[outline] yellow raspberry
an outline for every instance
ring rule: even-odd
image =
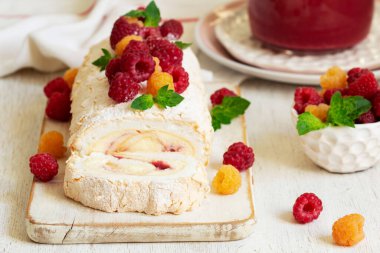
[[[332,228],[332,235],[334,240],[337,245],[344,246],[352,246],[356,244],[362,240],[365,236],[363,230],[364,222],[365,220],[363,216],[359,214],[349,214],[337,220],[334,224]]]
[[[147,82],[147,93],[152,94],[150,95],[156,96],[159,89],[163,87],[164,86],[168,85],[168,89],[170,90],[174,90],[173,76],[168,73],[164,72],[154,72],[149,78]]]
[[[329,108],[329,105],[322,103],[318,105],[309,105],[305,108],[305,112],[309,112],[314,115],[314,116],[318,118],[323,122],[324,122],[327,120],[327,116]]]
[[[72,87],[74,83],[76,76],[78,72],[78,69],[76,68],[71,68],[69,69],[64,73],[63,78],[66,82],[70,89],[72,89]]]
[[[159,58],[155,57],[153,57],[153,59],[155,63],[155,68],[154,72],[162,72],[162,69],[160,65],[160,61]]]
[[[45,133],[41,136],[39,144],[38,152],[41,153],[48,153],[52,155],[57,159],[64,157],[65,153],[67,149],[64,145],[63,135],[60,133],[56,131],[52,131]]]
[[[144,25],[144,23],[140,20],[138,18],[130,17],[125,17],[125,19],[126,19],[128,23],[132,24],[134,23],[141,27],[145,26]]]
[[[237,192],[241,185],[241,176],[239,172],[234,166],[230,165],[223,165],[219,170],[214,178],[212,182],[212,186],[215,191],[220,194],[226,195],[231,194]]]
[[[323,89],[328,90],[326,89],[341,88],[345,88],[347,85],[347,75],[345,71],[340,68],[336,66],[332,66],[334,67],[329,68],[325,74],[320,77],[320,84]]]
[[[130,41],[134,40],[138,41],[142,41],[142,37],[137,35],[130,35],[126,36],[116,44],[115,49],[115,53],[119,56],[120,56],[124,53],[123,52],[128,45]]]

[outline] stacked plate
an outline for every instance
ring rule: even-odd
[[[380,4],[377,4],[372,27],[370,33],[366,39],[354,47],[349,49],[333,53],[326,54],[300,55],[287,50],[281,51],[273,51],[263,46],[261,42],[252,37],[249,24],[246,1],[236,1],[218,8],[201,19],[196,26],[196,41],[201,50],[207,55],[216,61],[230,68],[246,74],[270,80],[284,82],[294,84],[311,85],[315,85],[319,84],[319,76],[331,66],[336,65],[341,67],[346,70],[357,66],[370,69],[374,72],[377,78],[380,78],[380,45],[379,47],[380,35]]]

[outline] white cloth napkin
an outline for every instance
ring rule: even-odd
[[[139,6],[148,4],[151,0],[64,0],[40,0],[26,1],[2,0],[0,4],[0,77],[10,74],[22,68],[31,67],[41,71],[50,72],[60,70],[68,67],[78,67],[91,46],[109,36],[114,22],[118,17]],[[185,30],[182,40],[194,43],[193,32],[196,18],[205,14],[219,5],[231,0],[155,0],[160,9],[162,17],[182,19]],[[81,14],[67,14],[90,5],[93,5]],[[207,74],[208,79],[213,77]],[[53,14],[40,14],[42,13],[55,13]],[[194,44],[193,49],[197,50]],[[223,68],[223,73],[227,69]]]
[[[65,68],[66,66],[73,67],[79,66],[90,46],[109,36],[113,24],[117,17],[137,6],[129,4],[128,1],[114,0],[97,0],[86,14],[60,14],[34,15],[22,19],[16,23],[0,30],[0,76],[6,75],[25,67],[32,67],[41,71],[56,71]]]

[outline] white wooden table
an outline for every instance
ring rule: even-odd
[[[380,166],[364,172],[346,175],[331,174],[315,166],[302,152],[290,120],[290,110],[294,86],[255,79],[246,80],[243,84],[243,95],[253,102],[246,115],[249,139],[254,148],[256,157],[254,168],[254,179],[255,207],[257,223],[252,235],[244,240],[232,242],[172,243],[150,243],[75,245],[45,245],[33,243],[27,236],[24,223],[25,210],[32,179],[28,166],[28,159],[36,150],[46,100],[42,92],[43,85],[51,78],[62,73],[44,74],[29,70],[23,70],[0,80],[0,252],[140,252],[144,253],[153,252],[282,252],[380,252],[380,186],[378,182],[380,177]],[[345,248],[334,245],[331,236],[331,226],[337,218],[356,211],[366,218],[365,228],[366,238],[354,248]],[[324,209],[319,219],[310,224],[302,225],[295,223],[292,216],[292,206],[297,196],[305,192],[314,192],[323,200]],[[226,70],[203,55],[199,54],[202,66],[222,74],[216,75],[215,79],[239,80],[240,75]]]
[[[254,167],[255,186],[254,186],[257,223],[253,234],[248,238],[241,241],[221,243],[184,243],[75,245],[53,246],[36,244],[30,241],[26,235],[24,223],[24,214],[32,177],[28,170],[28,157],[36,151],[45,103],[45,99],[41,91],[44,83],[55,75],[47,75],[27,70],[0,80],[0,121],[0,156],[1,162],[0,169],[2,176],[0,180],[0,250],[7,252],[71,252],[75,250],[82,252],[102,252],[106,251],[135,252],[266,252],[350,252],[377,252],[380,248],[379,218],[380,203],[378,197],[380,193],[380,185],[378,181],[380,174],[379,167],[364,172],[346,175],[331,174],[315,166],[303,154],[297,142],[297,137],[291,124],[289,109],[291,104],[294,87],[287,85],[255,79],[244,82],[243,89],[244,95],[253,102],[247,113],[248,136],[255,150],[256,160]],[[353,249],[342,248],[334,245],[331,238],[331,227],[335,219],[351,212],[358,212],[366,217],[365,231],[366,239]],[[300,225],[295,223],[292,217],[291,210],[295,198],[303,192],[315,192],[324,202],[324,209],[318,220],[308,225]]]

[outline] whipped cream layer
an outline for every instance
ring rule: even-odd
[[[179,214],[199,205],[209,191],[205,167],[208,161],[213,130],[205,96],[204,88],[200,78],[200,70],[198,61],[190,49],[184,50],[183,66],[189,74],[189,88],[181,94],[185,98],[178,106],[162,109],[156,106],[145,111],[130,109],[131,102],[116,104],[108,95],[109,84],[104,72],[91,63],[101,55],[101,48],[111,50],[106,40],[91,49],[79,71],[72,89],[72,118],[69,143],[71,154],[66,166],[64,188],[67,196],[87,206],[109,212],[116,212],[136,211],[156,215],[169,212]]]

